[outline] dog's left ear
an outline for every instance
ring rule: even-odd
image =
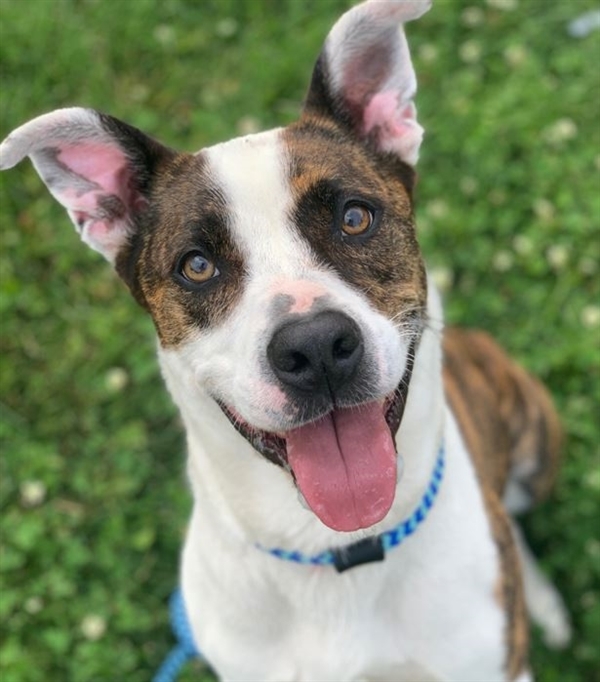
[[[368,0],[346,12],[334,26],[327,38],[314,70],[305,105],[306,114],[331,117],[357,135],[374,143],[379,151],[396,153],[402,160],[411,165],[416,164],[424,129],[416,121],[416,110],[413,100],[416,90],[416,79],[403,27],[404,23],[418,18],[430,8],[432,0]]]

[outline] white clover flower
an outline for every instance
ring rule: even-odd
[[[595,490],[600,492],[600,468],[595,467],[591,467],[588,471],[584,476],[585,481],[587,486]],[[600,541],[594,538],[596,552],[600,557]]]
[[[590,538],[586,543],[585,547],[586,551],[590,556],[595,557],[600,557],[600,541],[596,538]]]
[[[580,317],[582,323],[584,327],[589,328],[595,328],[600,326],[600,306],[596,305],[587,305],[582,309]]]
[[[466,63],[470,64],[477,63],[480,59],[482,55],[482,48],[480,42],[473,40],[468,40],[460,46],[459,51],[460,58]]]
[[[507,200],[507,196],[506,191],[500,188],[495,188],[490,191],[488,195],[488,199],[493,205],[498,206],[505,204]]]
[[[20,492],[20,497],[22,506],[29,508],[40,506],[44,501],[47,494],[47,490],[45,485],[42,481],[36,480],[28,480],[22,482],[19,488]]]
[[[434,283],[439,291],[443,293],[447,292],[451,287],[453,280],[453,274],[452,270],[443,266],[432,268],[430,273]]]
[[[148,86],[142,83],[138,83],[133,85],[129,92],[129,97],[132,101],[137,102],[145,102],[150,95],[150,90]]]
[[[516,253],[523,256],[526,256],[532,253],[534,249],[534,243],[532,239],[525,235],[517,235],[513,238],[512,245]]]
[[[200,96],[202,104],[208,108],[213,108],[219,106],[221,100],[221,96],[219,92],[215,87],[208,86],[202,89]]]
[[[121,392],[126,387],[129,382],[129,375],[125,369],[119,367],[115,367],[108,370],[105,377],[105,383],[106,387],[110,392],[115,393]]]
[[[230,17],[220,20],[215,26],[215,31],[218,36],[222,38],[229,38],[236,34],[240,26],[234,18]]]
[[[503,54],[506,62],[512,67],[519,67],[528,59],[528,51],[523,45],[517,44],[512,44],[505,49]]]
[[[587,275],[593,275],[597,272],[598,268],[598,263],[596,259],[590,256],[584,256],[579,263],[579,270],[582,274]]]
[[[447,203],[442,199],[434,199],[427,204],[426,209],[429,216],[434,219],[442,219],[447,216],[449,212],[449,208]]]
[[[431,43],[426,43],[421,45],[418,51],[418,55],[421,60],[426,63],[430,63],[436,60],[438,56],[439,52],[437,46]]]
[[[499,272],[505,272],[511,269],[514,263],[514,258],[513,254],[509,251],[505,250],[501,250],[494,255],[492,259],[492,264],[495,270]]]
[[[565,245],[557,244],[548,248],[546,253],[547,259],[552,268],[556,270],[561,270],[567,264],[569,257],[569,249]]]
[[[34,615],[38,613],[43,609],[44,605],[43,601],[40,597],[36,596],[32,596],[26,600],[24,605],[25,611],[31,615]]]
[[[576,123],[570,118],[565,117],[557,120],[543,131],[543,136],[545,140],[551,144],[559,144],[575,138],[578,133],[578,128]]]
[[[464,24],[469,27],[475,27],[480,25],[484,23],[485,19],[485,12],[481,7],[477,6],[471,6],[464,9],[461,15],[461,19]]]
[[[578,16],[570,22],[567,29],[570,36],[577,38],[584,38],[592,32],[600,29],[600,9],[593,9]]]
[[[518,5],[518,0],[485,0],[490,7],[504,11],[512,11],[516,9]]]
[[[545,222],[551,222],[555,216],[556,211],[554,205],[548,200],[544,198],[537,198],[533,203],[533,210],[537,218]]]
[[[431,228],[431,221],[429,217],[422,213],[420,213],[417,222],[419,232],[422,234],[430,230]]]
[[[154,30],[153,35],[156,41],[163,45],[169,45],[174,43],[176,39],[176,32],[174,27],[169,25],[163,24],[159,24]]]
[[[462,192],[467,196],[471,196],[475,194],[478,188],[479,184],[476,178],[470,176],[466,176],[461,179],[459,185]]]
[[[106,631],[107,627],[106,620],[101,616],[94,614],[90,614],[85,616],[80,625],[80,630],[85,638],[91,641],[96,641],[102,638]]]
[[[260,121],[256,118],[251,116],[245,116],[238,120],[236,126],[237,130],[240,135],[248,135],[256,133],[260,131],[261,127]]]

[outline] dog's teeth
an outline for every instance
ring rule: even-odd
[[[279,461],[282,468],[291,476],[293,476],[293,473],[291,468],[288,462],[284,459],[280,457],[279,456]]]
[[[306,501],[305,497],[304,496],[300,490],[297,490],[298,498],[299,501],[302,506],[306,509],[310,511],[310,508]]]
[[[397,483],[398,481],[399,483],[402,478],[404,471],[404,459],[399,453],[397,456]]]

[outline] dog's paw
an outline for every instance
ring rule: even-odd
[[[561,596],[552,587],[552,592],[547,593],[545,602],[539,606],[540,610],[540,618],[538,622],[542,630],[544,643],[551,649],[563,649],[567,647],[571,641],[572,637],[572,628],[569,614],[564,604]]]

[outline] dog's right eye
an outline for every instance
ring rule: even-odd
[[[201,284],[220,274],[214,263],[208,259],[198,251],[194,251],[185,255],[180,262],[179,272],[184,279],[195,284]]]

